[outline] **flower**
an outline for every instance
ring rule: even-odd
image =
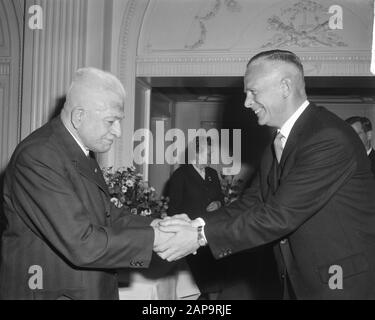
[[[134,182],[131,180],[126,180],[126,186],[130,187],[131,188],[134,186]]]
[[[118,206],[119,200],[117,198],[113,197],[112,197],[110,201],[113,203],[114,203],[115,206]]]
[[[221,184],[221,188],[224,195],[224,201],[226,205],[227,205],[239,198],[241,194],[241,190],[243,189],[243,185],[242,187],[244,181],[240,179],[235,179],[235,176],[231,175],[221,175],[220,180]]]
[[[111,167],[102,169],[105,182],[106,182],[111,198],[111,202],[118,208],[124,207],[130,211],[130,213],[137,215],[148,216],[152,215],[158,218],[166,215],[169,199],[164,197],[159,198],[158,200],[155,188],[148,186],[148,183],[143,180],[142,174],[136,172],[135,167],[120,168],[115,170]]]

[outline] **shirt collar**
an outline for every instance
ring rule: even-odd
[[[283,125],[280,130],[278,130],[279,133],[280,131],[283,137],[281,141],[282,141],[283,147],[285,147],[286,142],[291,131],[295,123],[303,112],[308,106],[309,105],[309,101],[307,100],[305,100],[301,105],[293,114]]]
[[[367,151],[367,153],[368,157],[371,152],[372,150],[372,147],[370,147]]]
[[[194,164],[192,164],[195,170],[201,175],[204,180],[205,178],[205,168],[201,169],[200,169]]]
[[[77,143],[80,147],[86,156],[89,156],[89,149],[85,147],[81,141],[74,135],[68,127],[64,125],[65,127],[72,136]]]

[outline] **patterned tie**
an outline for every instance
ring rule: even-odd
[[[284,138],[280,131],[279,131],[274,140],[274,145],[275,153],[278,163],[280,163],[280,160],[282,155],[283,147],[282,142],[282,138]]]

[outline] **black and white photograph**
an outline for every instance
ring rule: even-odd
[[[0,300],[106,300],[141,301],[136,310],[139,317],[160,315],[170,318],[192,315],[204,318],[215,316],[226,318],[237,314],[235,301],[328,300],[375,300],[375,0],[0,0]]]

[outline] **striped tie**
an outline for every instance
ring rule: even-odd
[[[280,160],[282,155],[283,147],[282,142],[282,138],[284,138],[280,131],[279,131],[274,140],[274,145],[275,153],[278,163],[280,163]]]

